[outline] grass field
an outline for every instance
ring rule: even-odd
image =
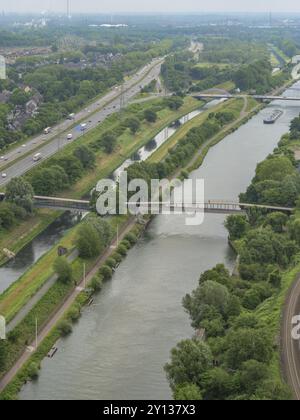
[[[139,131],[136,135],[132,135],[129,130],[119,139],[119,143],[115,152],[110,155],[106,155],[101,150],[97,154],[96,168],[86,173],[83,178],[76,183],[72,188],[62,192],[60,196],[76,198],[81,198],[94,187],[99,179],[109,176],[122,162],[145,144],[161,130],[171,122],[193,110],[201,106],[202,103],[188,96],[180,110],[176,111],[165,109],[158,113],[158,119],[155,124],[144,123]],[[19,224],[10,230],[0,232],[0,264],[7,260],[2,251],[3,248],[7,248],[16,253],[19,251],[58,217],[59,213],[51,211],[44,211],[38,211],[35,216]],[[114,129],[125,119],[154,105],[161,99],[155,99],[152,101],[137,105],[131,105],[121,115],[115,114],[111,116],[96,128],[82,137],[77,141],[69,145],[56,155],[55,159],[71,153],[81,144],[90,144],[102,136],[106,132]],[[32,174],[33,172],[38,169],[33,169]]]

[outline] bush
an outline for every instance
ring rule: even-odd
[[[115,253],[114,253],[112,258],[117,262],[117,264],[121,263],[123,259],[123,256],[117,252]]]
[[[36,363],[32,362],[28,367],[28,378],[31,380],[36,380],[39,376],[39,367]]]
[[[123,240],[120,245],[122,245],[128,249],[129,250],[130,250],[132,246],[130,242],[126,240]]]
[[[98,274],[99,275],[94,276],[91,282],[91,287],[95,293],[101,290],[103,285],[103,279],[102,275]]]
[[[128,233],[125,237],[125,240],[129,242],[130,242],[130,243],[132,246],[136,244],[137,240],[137,236],[136,235],[132,233]]]
[[[71,334],[73,330],[72,325],[69,321],[65,320],[64,320],[59,324],[58,328],[59,332],[62,337],[65,337]]]
[[[106,261],[106,265],[107,265],[112,268],[112,269],[116,267],[117,263],[117,261],[113,258],[108,258]]]
[[[120,244],[117,251],[118,251],[118,253],[124,257],[126,256],[128,251],[126,247],[127,246],[125,246],[122,244]]]
[[[104,277],[102,278],[106,281],[111,279],[113,274],[112,268],[107,265],[104,265],[99,271],[99,273]]]
[[[73,274],[72,272],[72,268],[66,258],[60,257],[58,258],[57,258],[54,264],[54,270],[58,277],[59,281],[66,284],[72,281]]]
[[[80,306],[73,306],[69,311],[67,316],[68,318],[71,322],[75,322],[78,321],[81,316],[81,311]]]

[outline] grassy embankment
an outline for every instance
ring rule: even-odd
[[[128,157],[145,144],[172,121],[194,109],[199,106],[199,103],[191,98],[187,98],[182,108],[176,112],[165,109],[159,112],[159,117],[155,124],[144,123],[141,129],[137,135],[132,135],[128,129],[120,138],[118,147],[113,154],[107,155],[100,151],[97,156],[97,160],[96,169],[90,171],[69,190],[63,192],[61,195],[79,198],[92,189],[99,179],[107,177]],[[45,255],[31,268],[7,290],[0,297],[0,313],[10,321],[15,315],[43,285],[53,273],[52,265],[57,255],[57,249],[59,245],[67,248],[71,252],[73,248],[73,242],[76,235],[77,226],[69,230],[62,239],[62,240]],[[113,126],[109,121],[85,136],[77,142],[69,146],[59,154],[69,153],[81,143],[88,144],[93,142],[104,132],[112,129]],[[120,119],[112,118],[114,121],[114,126],[120,124]],[[26,229],[26,222],[21,226]],[[147,106],[151,104],[143,105],[143,109]],[[124,118],[129,115],[125,113]]]
[[[22,323],[26,325],[28,324],[32,326],[32,321],[34,318],[32,314],[34,312],[39,314],[39,318],[43,317],[40,311],[44,312],[47,309],[44,303],[50,295],[57,305],[57,300],[61,299],[60,293],[55,289],[61,289],[61,285],[56,284],[42,299],[37,305],[35,309],[26,317]],[[5,399],[9,394],[11,397],[11,392],[16,392],[24,381],[24,374],[26,378],[26,369],[28,369],[29,363],[24,368],[13,382],[8,388],[7,392],[1,395]],[[40,360],[41,356],[45,357],[45,352],[49,350],[49,346],[55,342],[59,336],[57,331],[53,330],[51,334],[52,339],[51,341],[50,336],[42,345],[43,352],[40,350],[34,355],[32,360]],[[242,101],[234,101],[222,105],[229,110],[234,111],[234,109],[238,116],[243,108]],[[76,273],[82,273],[82,262],[79,258],[73,263]],[[201,116],[196,118],[198,120],[196,125],[195,125],[194,120],[189,123],[190,125],[189,130],[194,126],[198,125],[199,126],[206,119]],[[180,136],[176,136],[177,142],[185,135],[187,131],[185,127],[183,127],[178,131],[182,132]],[[172,143],[173,148],[176,145],[176,141],[172,138],[169,143],[169,148]],[[165,148],[163,154],[167,154],[167,150]],[[205,113],[207,118],[207,114],[212,111],[210,110]],[[50,305],[50,309],[53,308],[53,304]],[[161,158],[161,153],[160,155],[156,158]],[[65,293],[68,293],[68,290],[65,290]],[[94,261],[89,264],[93,265]],[[24,326],[21,330],[24,331]],[[49,302],[47,306],[49,307]],[[54,300],[54,296],[56,297]]]
[[[96,170],[93,170],[85,174],[84,178],[70,189],[61,193],[61,196],[76,198],[80,198],[86,194],[96,184],[98,180],[108,175],[121,165],[125,159],[129,157],[166,126],[171,122],[202,105],[192,98],[186,98],[185,102],[181,109],[177,111],[172,111],[169,109],[165,109],[159,112],[157,121],[154,124],[144,123],[137,135],[133,136],[129,130],[120,137],[118,146],[115,152],[108,156],[100,151],[97,154]],[[0,264],[4,264],[7,259],[2,252],[2,248],[7,248],[16,253],[20,250],[57,218],[60,213],[43,210],[38,210],[34,216],[25,221],[20,223],[10,230],[3,230],[0,234]],[[94,142],[101,137],[104,133],[115,129],[120,123],[130,116],[134,116],[137,112],[141,112],[157,103],[161,99],[157,99],[145,103],[136,105],[132,105],[122,112],[123,115],[115,114],[106,119],[102,124],[56,154],[55,157],[45,161],[39,167],[48,164],[49,160],[58,158],[70,153],[77,147],[82,144],[88,145]]]

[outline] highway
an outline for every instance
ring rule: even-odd
[[[300,280],[299,276],[296,282],[295,282],[290,290],[285,306],[283,318],[281,337],[282,357],[282,365],[286,379],[292,390],[296,400],[300,400],[300,340],[295,340],[292,335],[292,328],[296,326],[293,323],[293,318],[300,315]]]
[[[121,86],[116,87],[103,97],[95,101],[75,115],[73,120],[66,120],[54,127],[48,135],[40,135],[30,140],[25,144],[13,150],[0,159],[0,186],[4,186],[14,177],[22,175],[41,162],[33,162],[33,155],[38,152],[42,154],[43,159],[48,158],[56,153],[72,141],[76,141],[80,137],[94,128],[112,114],[119,111],[121,106],[121,96],[123,96],[122,105],[127,105],[134,96],[140,92],[140,89],[148,84],[154,79],[158,79],[163,59],[159,58],[154,60],[134,75]],[[84,132],[81,130],[80,123],[87,124]],[[67,139],[68,134],[72,134],[72,140]],[[1,175],[6,174],[5,178]]]

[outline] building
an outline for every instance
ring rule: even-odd
[[[297,55],[293,57],[292,60],[292,64],[296,64],[295,65],[300,63],[300,55]]]

